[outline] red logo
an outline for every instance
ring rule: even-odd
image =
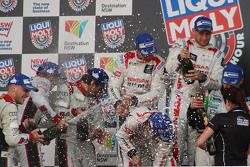
[[[0,22],[0,35],[7,37],[8,37],[9,34],[13,24],[13,20],[12,22]]]
[[[36,72],[37,72],[38,67],[42,64],[46,62],[48,62],[48,58],[44,59],[40,59],[39,58],[35,59],[31,59],[31,69]]]

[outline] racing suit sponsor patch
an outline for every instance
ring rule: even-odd
[[[151,74],[152,74],[154,66],[155,65],[148,64],[145,66],[144,73]]]
[[[196,55],[192,53],[190,53],[190,59],[194,61],[197,61],[197,55]]]

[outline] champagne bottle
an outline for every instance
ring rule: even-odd
[[[189,70],[194,70],[193,64],[191,60],[189,59],[191,58],[184,58],[186,59],[181,59],[180,62],[181,64],[182,74],[184,78],[184,81],[188,84],[193,84],[194,82],[194,80],[190,80],[186,79],[186,74],[187,74]]]
[[[63,132],[58,128],[57,127],[56,125],[49,127],[47,130],[43,131],[43,134],[46,142],[47,141],[48,142],[59,136],[61,136],[59,135]]]
[[[197,87],[196,96],[197,97],[201,99],[201,100],[205,102],[205,108],[199,108],[195,109],[198,116],[197,119],[197,131],[200,133],[202,133],[204,129],[205,129],[208,123],[208,120],[206,110],[206,104],[207,106],[206,101],[207,103],[206,98],[206,96],[204,99],[204,91],[200,86],[198,89]]]

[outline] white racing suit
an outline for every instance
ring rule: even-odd
[[[188,165],[194,165],[195,149],[195,142],[198,135],[196,131],[189,127],[187,121],[187,110],[190,104],[191,100],[191,95],[195,95],[197,90],[201,86],[208,90],[216,89],[220,89],[220,83],[223,69],[222,64],[224,54],[215,48],[209,45],[205,47],[200,46],[193,40],[178,40],[169,50],[169,54],[167,58],[166,67],[166,71],[170,74],[175,73],[176,78],[171,92],[169,112],[169,115],[172,120],[174,127],[175,136],[173,142],[173,150],[174,156],[180,166],[183,161],[185,142],[186,140],[187,142]],[[207,76],[206,80],[204,82],[200,83],[197,81],[190,85],[186,84],[181,73],[180,64],[177,58],[181,51],[185,46],[188,46],[191,60],[195,69],[201,72]]]
[[[31,137],[32,136],[27,133],[20,133],[19,129],[22,130],[26,128],[21,123],[19,127],[19,125],[17,117],[17,104],[15,104],[11,97],[7,95],[4,96],[4,97],[0,99],[0,166],[3,167],[9,167],[7,166],[13,167],[14,165],[14,155],[15,147],[22,145],[27,144],[31,138]]]
[[[125,95],[136,96],[138,100],[136,107],[145,106],[152,108],[156,107],[159,99],[163,95],[164,89],[164,67],[165,61],[159,56],[153,55],[152,59],[148,62],[144,62],[143,60],[138,59],[136,50],[125,54],[119,57],[116,63],[116,67],[115,68],[114,73],[109,81],[109,88],[108,90],[109,96],[114,103],[118,100],[122,100],[122,96]]]
[[[108,92],[110,99],[115,103],[119,100],[121,100],[124,95],[136,96],[138,101],[134,108],[141,108],[144,112],[150,111],[150,109],[156,108],[159,98],[163,95],[165,86],[164,83],[164,69],[165,61],[161,57],[157,55],[153,55],[149,62],[145,62],[138,58],[137,51],[133,51],[121,56],[117,59],[113,75],[112,76],[109,81],[109,85]],[[134,107],[131,107],[129,112],[131,112]],[[147,110],[142,106],[148,106]]]
[[[157,167],[164,166],[175,166],[174,158],[171,158],[171,142],[164,142],[157,138],[153,136],[153,131],[150,126],[148,119],[153,113],[158,112],[157,110],[153,110],[149,111],[147,107],[142,107],[134,110],[129,115],[124,123],[118,131],[116,135],[117,140],[119,145],[120,145],[123,157],[123,166],[126,167],[133,166],[131,159],[129,156],[129,152],[136,150],[136,154],[140,157],[142,162],[141,166],[153,166]]]
[[[65,131],[56,141],[56,150],[59,162],[59,167],[69,167],[92,166],[90,167],[96,166],[96,158],[94,146],[90,140],[88,140],[88,134],[97,127],[98,127],[102,124],[101,119],[102,115],[100,114],[87,118],[87,123],[85,119],[81,119],[75,122],[70,121],[72,119],[76,116],[75,109],[80,108],[88,110],[89,106],[90,98],[83,95],[87,92],[78,85],[80,81],[75,83],[68,83],[60,86],[57,95],[57,99],[55,103],[55,110],[65,116],[69,121],[69,125]],[[78,129],[80,125],[82,130],[85,130],[82,135]]]
[[[18,119],[21,124],[25,119],[30,118],[35,118],[37,123],[40,123],[39,127],[41,127],[41,123],[45,124],[52,121],[55,123],[59,122],[60,119],[58,115],[54,112],[49,103],[49,101],[48,97],[50,92],[51,86],[51,84],[49,80],[43,77],[35,76],[32,81],[32,85],[36,87],[40,91],[36,92],[32,91],[30,93],[30,97],[26,99],[23,105],[19,105],[18,108]],[[16,147],[17,160],[19,161],[21,166],[22,166],[33,167],[31,166],[41,167],[43,166],[41,154],[41,145],[42,144],[38,143],[29,142],[28,144]],[[28,130],[24,130],[25,133]]]

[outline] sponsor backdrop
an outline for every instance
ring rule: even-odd
[[[34,75],[39,64],[48,61],[59,63],[64,70],[69,81],[74,81],[80,78],[87,68],[94,66],[104,68],[109,72],[113,72],[116,57],[125,52],[134,49],[134,39],[139,32],[149,32],[154,36],[158,50],[159,55],[166,58],[168,53],[169,46],[172,45],[177,38],[190,38],[192,29],[195,18],[200,15],[205,15],[211,18],[214,24],[214,33],[211,43],[226,53],[225,59],[225,63],[239,64],[245,69],[245,83],[244,87],[249,97],[250,95],[250,76],[250,72],[249,68],[250,64],[248,59],[250,38],[249,25],[250,23],[247,18],[250,1],[244,0],[133,0],[26,0],[0,0],[0,91],[6,91],[6,84],[9,78],[16,72],[22,72],[30,76]],[[99,165],[113,165],[116,163],[114,154],[107,151],[99,151],[97,159]],[[46,161],[44,165],[54,166],[55,161]],[[45,150],[45,155],[49,155],[53,153]],[[43,156],[46,158],[54,157],[52,156]]]

